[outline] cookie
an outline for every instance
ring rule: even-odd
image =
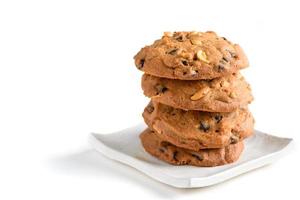
[[[220,37],[215,33],[211,31],[206,32],[185,32],[165,33],[163,37],[152,44],[141,49],[134,57],[136,67],[141,70],[150,75],[172,79],[192,80],[211,79],[231,74],[239,70],[248,66],[248,61],[246,56],[241,48],[238,44],[233,44],[224,37]]]
[[[211,80],[175,80],[157,77],[146,74],[143,75],[142,80],[142,88],[145,95],[158,102],[177,108],[188,110],[197,110],[211,112],[231,112],[240,107],[243,107],[250,103],[253,99],[251,92],[250,86],[244,79],[240,73],[233,74]]]
[[[148,153],[162,160],[171,164],[178,165],[190,165],[206,167],[210,167],[228,164],[236,161],[240,156],[242,152],[244,147],[243,142],[237,142],[239,143],[229,145],[224,148],[214,149],[204,149],[197,151],[193,151],[178,147],[177,147],[172,144],[168,142],[162,141],[154,132],[147,128],[140,136],[141,141],[144,148]]]
[[[192,110],[188,111],[178,109],[156,102],[152,100],[145,109],[143,113],[144,120],[150,129],[156,132],[161,139],[169,142],[176,146],[191,150],[198,151],[201,149],[212,148],[222,148],[230,144],[234,144],[253,134],[254,120],[250,112],[245,108],[239,108],[233,112],[223,113],[216,113],[197,111]]]

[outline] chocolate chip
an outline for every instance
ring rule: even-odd
[[[198,59],[197,54],[194,54],[193,59],[194,61],[198,61]]]
[[[223,56],[222,60],[227,63],[228,62],[230,61],[226,58],[224,57]]]
[[[177,159],[178,151],[174,151],[173,156],[173,160],[178,161]]]
[[[210,128],[210,125],[206,122],[200,121],[199,129],[205,131],[203,132],[207,132]]]
[[[184,66],[188,66],[188,62],[185,60],[183,60],[181,61]]]
[[[225,67],[222,65],[219,65],[215,66],[215,69],[219,72],[221,72],[225,70]]]
[[[162,154],[163,153],[165,152],[165,148],[159,148],[159,150]]]
[[[152,113],[154,111],[154,107],[152,105],[148,105],[146,108],[146,110],[148,113]]]
[[[174,38],[176,39],[176,40],[180,42],[183,42],[183,37],[184,36],[180,35]]]
[[[161,143],[161,147],[162,145],[164,149],[168,149],[166,148],[171,144],[169,142],[163,141]]]
[[[204,160],[202,159],[204,158],[200,155],[194,154],[192,154],[190,155],[200,161]]]
[[[166,52],[168,53],[166,54],[175,55],[178,49],[176,48],[174,49],[172,49]]]
[[[230,53],[231,57],[235,58],[235,59],[239,57],[236,55],[237,54],[231,51],[227,51]]]
[[[238,137],[233,135],[233,136],[230,137],[230,144],[234,144],[238,143],[239,139]]]
[[[141,59],[139,63],[138,68],[140,69],[144,67],[145,59]]]
[[[168,88],[164,86],[159,84],[160,85],[157,85],[155,86],[157,93],[158,94],[166,92],[168,89]]]
[[[222,120],[223,116],[218,114],[217,116],[216,114],[214,118],[218,124],[221,120]]]

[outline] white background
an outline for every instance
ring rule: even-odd
[[[299,102],[300,70],[299,7],[296,1],[202,1],[198,0],[192,1],[131,1],[127,0],[93,1],[70,1],[62,0],[40,1],[0,1],[0,199],[125,199],[129,198],[136,199],[170,198],[181,199],[276,199],[299,199],[300,157],[297,146],[299,138],[300,110]],[[140,88],[141,73],[134,67],[133,56],[145,45],[160,37],[164,31],[176,30],[213,30],[231,40],[240,44],[248,55],[251,66],[242,72],[252,87],[255,100],[250,107],[256,119],[256,129],[280,136],[294,138],[296,146],[292,152],[274,164],[238,177],[224,183],[207,188],[186,190],[172,188],[154,181],[133,169],[110,160],[91,150],[85,139],[90,132],[110,133],[134,125],[142,120],[141,113],[148,100],[144,97]]]

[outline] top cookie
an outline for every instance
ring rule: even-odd
[[[248,66],[248,61],[246,56],[240,46],[232,43],[223,37],[220,37],[215,33],[211,31],[205,32],[183,32],[165,33],[163,37],[159,40],[156,40],[152,45],[142,48],[134,57],[137,68],[151,75],[172,79],[190,80],[211,79],[233,73]]]

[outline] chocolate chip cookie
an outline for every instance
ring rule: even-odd
[[[142,144],[147,152],[156,157],[162,160],[171,164],[178,165],[192,165],[196,166],[209,167],[222,165],[231,163],[237,160],[241,154],[244,147],[243,142],[239,142],[234,144],[229,145],[223,148],[215,149],[204,149],[197,151],[193,151],[178,147],[177,147],[170,143],[162,140],[152,131],[150,129],[146,129],[140,136]]]
[[[192,80],[211,79],[231,74],[239,70],[248,66],[248,60],[241,47],[237,44],[233,44],[225,38],[219,36],[215,33],[211,31],[206,32],[183,32],[165,33],[163,37],[152,44],[141,49],[134,58],[136,67],[141,70],[150,75],[172,79]]]
[[[252,135],[253,131],[254,120],[250,112],[245,108],[239,108],[233,112],[223,113],[217,113],[197,111],[192,110],[186,111],[181,109],[177,109],[154,101],[152,100],[145,109],[143,113],[144,120],[151,130],[155,131],[163,141],[167,141],[178,147],[198,151],[201,149],[214,148],[222,148],[231,144],[234,144],[251,135]]]
[[[240,107],[243,107],[250,103],[253,99],[251,92],[250,86],[244,79],[240,73],[235,73],[233,74],[211,80],[175,80],[157,77],[146,74],[143,75],[142,80],[142,88],[145,95],[158,102],[177,108],[188,110],[196,110],[212,112],[231,112]]]

